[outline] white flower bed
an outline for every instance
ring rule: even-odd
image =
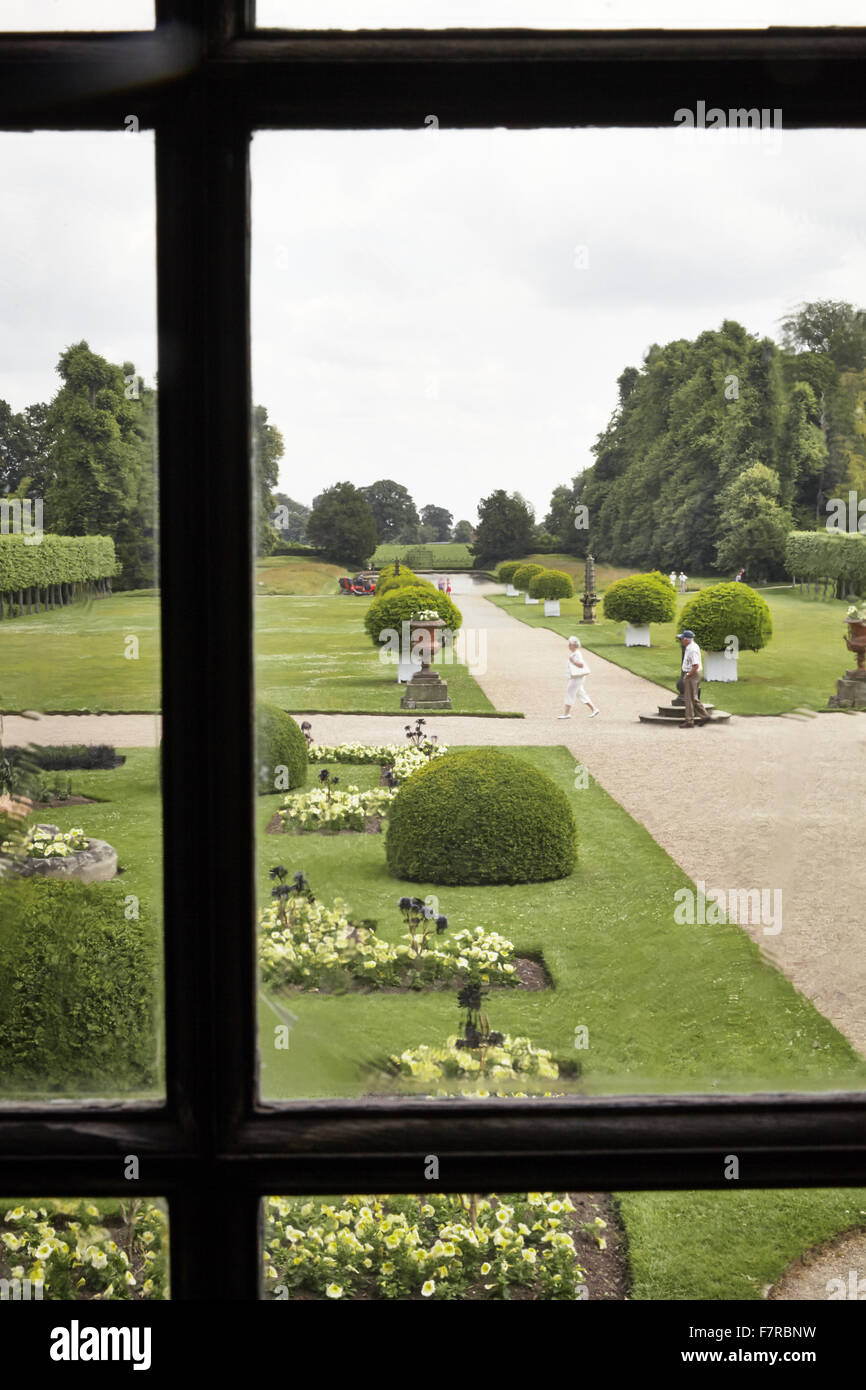
[[[351,924],[346,903],[337,898],[330,909],[301,897],[285,898],[285,924],[278,901],[261,912],[259,954],[262,980],[272,987],[299,986],[306,989],[345,989],[355,982],[374,987],[390,986],[409,987],[453,980],[499,985],[517,985],[519,981],[513,961],[514,944],[495,932],[487,932],[484,928],[466,929],[426,947],[412,946],[410,933],[404,933],[404,943],[396,944],[381,939],[371,930]]]

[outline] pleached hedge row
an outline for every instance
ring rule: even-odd
[[[809,532],[793,531],[787,535],[785,566],[792,578],[802,586],[803,582],[823,585],[826,593],[828,588],[835,594],[838,588],[842,597],[849,588],[859,594],[866,594],[866,535],[858,532],[844,532],[823,530]]]
[[[43,608],[61,607],[75,600],[109,595],[111,591],[111,579],[119,570],[112,537],[91,535],[78,537],[44,534],[39,537],[12,534],[0,536],[0,619],[38,612]]]

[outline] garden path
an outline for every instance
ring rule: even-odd
[[[502,592],[496,585],[476,585],[459,599],[466,626],[486,635],[486,671],[475,671],[479,684],[498,708],[524,712],[524,719],[426,715],[429,730],[451,745],[564,745],[695,881],[713,888],[782,890],[782,931],[766,933],[761,923],[744,927],[771,959],[862,1054],[866,1054],[866,924],[866,864],[862,830],[863,770],[866,765],[866,719],[835,712],[804,721],[774,717],[736,717],[724,726],[699,728],[680,740],[678,726],[641,725],[637,717],[668,697],[660,687],[588,651],[588,689],[602,714],[591,721],[579,705],[570,721],[558,721],[565,684],[566,642],[550,630],[530,627],[484,599],[484,592]],[[106,742],[121,747],[156,746],[161,721],[152,715],[6,717],[5,743]],[[412,716],[402,711],[393,715],[309,715],[317,742],[403,742],[403,727]],[[671,652],[671,695],[677,667],[677,652]],[[576,629],[581,639],[591,644],[591,629]],[[828,694],[839,672],[828,672]]]
[[[426,715],[429,730],[450,744],[564,745],[695,881],[712,888],[782,890],[782,930],[776,934],[763,931],[772,921],[744,926],[763,951],[862,1053],[866,1053],[866,922],[866,861],[862,840],[863,771],[866,766],[866,718],[831,712],[806,721],[774,717],[736,717],[723,726],[698,728],[681,740],[678,728],[640,724],[637,717],[673,696],[678,653],[671,653],[671,693],[588,651],[588,689],[602,713],[591,721],[579,705],[570,721],[559,721],[565,684],[566,643],[557,633],[529,626],[484,599],[484,586],[458,597],[465,625],[487,633],[486,672],[475,671],[480,686],[498,708],[524,712],[521,720]],[[397,715],[309,716],[317,742],[402,742],[407,713]],[[581,640],[591,644],[591,629],[576,628]],[[828,672],[828,694],[839,672]]]

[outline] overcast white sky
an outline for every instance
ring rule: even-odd
[[[431,501],[474,521],[476,500],[496,487],[524,491],[542,517],[552,490],[591,462],[590,447],[616,405],[616,378],[627,365],[639,365],[647,347],[738,319],[753,333],[776,335],[779,317],[800,300],[828,297],[866,303],[866,132],[778,132],[746,139],[734,132],[640,131],[461,131],[427,128],[420,110],[418,131],[262,133],[253,141],[253,393],[286,437],[280,489],[307,503],[324,487],[347,477],[361,485],[385,476],[406,483],[419,506]],[[0,135],[4,214],[0,222],[0,395],[17,409],[55,394],[57,355],[81,337],[114,362],[130,358],[151,382],[155,367],[153,137],[118,133]],[[362,8],[387,18],[398,6],[368,2]],[[789,22],[814,10],[787,0]],[[77,15],[101,8],[69,0]],[[17,5],[0,0],[6,23]],[[112,0],[115,25],[125,5]]]

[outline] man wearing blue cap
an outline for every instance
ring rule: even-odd
[[[711,716],[697,696],[701,677],[701,654],[693,631],[687,629],[676,635],[680,641],[683,652],[682,672],[683,676],[683,695],[685,710],[685,723],[679,727],[689,729],[694,727],[696,713],[700,724],[708,723]]]

